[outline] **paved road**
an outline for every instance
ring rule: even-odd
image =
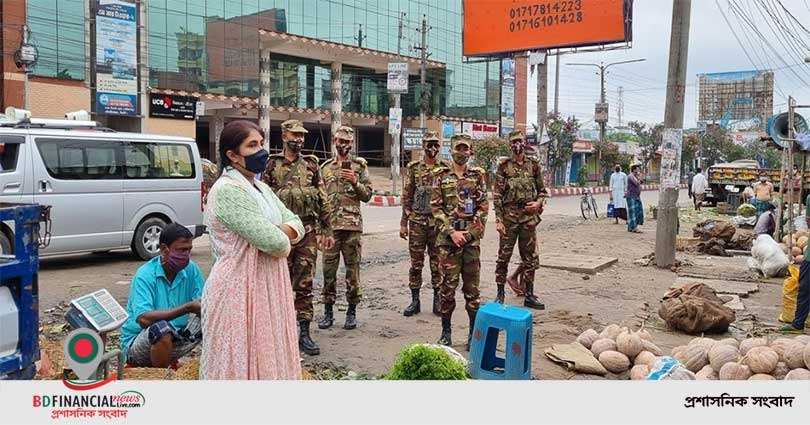
[[[398,231],[401,212],[401,207],[375,207],[363,206],[364,229],[366,233],[374,234]],[[565,197],[555,197],[549,201],[545,214],[556,214],[572,216],[581,216],[580,205],[580,196],[567,196]],[[644,191],[642,195],[642,202],[646,206],[657,204],[659,191]],[[599,214],[605,214],[609,198],[609,194],[598,194],[594,196],[596,201]],[[687,205],[689,201],[686,189],[680,191],[679,205]]]

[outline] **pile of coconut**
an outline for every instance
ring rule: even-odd
[[[617,374],[630,370],[630,378],[636,380],[645,379],[658,358],[663,354],[660,348],[653,343],[651,335],[643,327],[638,331],[631,331],[626,327],[620,327],[614,323],[606,327],[599,333],[592,329],[588,329],[578,336],[576,340],[591,351],[601,364],[609,371]]]
[[[791,253],[794,259],[794,264],[801,264],[804,260],[804,250],[808,243],[808,230],[799,230],[791,235],[785,235],[783,238],[781,243],[779,244],[785,254],[789,254],[788,241],[792,239],[792,251]]]
[[[810,380],[810,335],[801,335],[794,338],[783,337],[772,339],[762,337],[750,338],[741,341],[731,338],[718,340],[702,337],[695,338],[687,345],[673,348],[671,356],[697,375],[696,380]]]

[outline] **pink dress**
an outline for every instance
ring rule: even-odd
[[[250,182],[234,169],[228,169],[214,185],[208,197],[205,222],[209,230],[215,262],[205,286],[202,298],[203,343],[200,371],[201,379],[236,380],[290,380],[301,379],[301,370],[296,321],[296,315],[286,257],[290,251],[290,239],[277,227],[282,223],[290,225],[298,234],[298,240],[304,235],[304,229],[299,218],[287,209],[267,185],[260,182]]]

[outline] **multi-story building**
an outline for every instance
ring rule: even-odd
[[[306,148],[325,156],[330,150],[330,131],[340,123],[357,127],[359,153],[374,163],[386,163],[392,145],[388,131],[388,111],[394,101],[387,91],[387,65],[391,62],[409,63],[408,93],[401,95],[404,127],[420,127],[420,105],[426,110],[424,127],[438,131],[448,128],[467,128],[471,123],[498,125],[502,108],[500,96],[501,60],[467,60],[462,54],[462,1],[392,0],[21,0],[1,3],[2,55],[1,106],[25,107],[40,117],[58,118],[68,111],[84,109],[93,113],[94,118],[115,129],[196,137],[204,156],[216,159],[219,129],[230,119],[252,119],[269,130],[270,148],[280,148],[279,123],[290,118],[302,120],[309,131]],[[196,117],[179,113],[176,119],[154,116],[152,97],[180,96],[200,101]],[[526,129],[526,58],[516,58],[514,127]],[[28,77],[14,63],[13,56],[20,43],[24,24],[30,29],[30,42],[38,48],[39,60]],[[426,84],[420,84],[422,20],[426,19]]]

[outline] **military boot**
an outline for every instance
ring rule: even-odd
[[[441,316],[441,309],[439,288],[433,288],[433,314],[437,316]]]
[[[345,323],[343,328],[347,330],[351,330],[357,328],[356,317],[356,304],[349,304],[347,310]]]
[[[545,305],[539,301],[537,297],[533,293],[533,283],[526,283],[525,287],[526,289],[525,297],[524,302],[524,306],[530,308],[541,310],[545,310]]]
[[[334,322],[333,308],[333,304],[324,304],[324,316],[322,320],[318,324],[318,329],[327,329],[333,326]]]
[[[410,305],[406,307],[403,313],[405,317],[409,317],[416,314],[420,313],[421,309],[420,296],[420,288],[411,288],[412,297],[412,301]]]
[[[495,302],[500,304],[504,304],[505,292],[505,285],[503,284],[497,284],[497,293],[496,297]]]
[[[475,323],[477,312],[477,311],[472,312],[468,311],[469,321],[469,330],[467,344],[466,349],[468,352],[470,351],[471,341],[473,333],[475,327]]]
[[[300,320],[299,323],[299,350],[304,353],[310,355],[320,355],[320,349],[310,337],[310,321],[306,320]]]
[[[451,336],[451,319],[448,317],[443,317],[441,320],[442,326],[442,330],[440,338],[437,344],[448,346],[452,345]]]

